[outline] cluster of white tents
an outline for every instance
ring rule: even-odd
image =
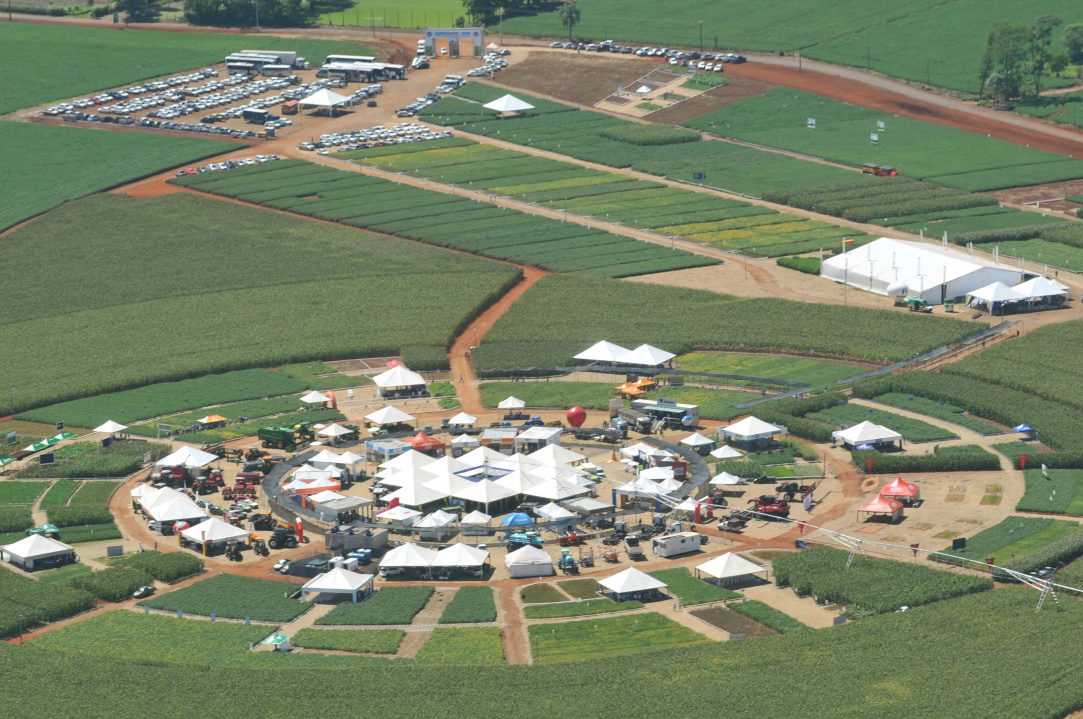
[[[387,552],[380,562],[381,568],[427,569],[434,568],[456,568],[475,569],[483,567],[488,560],[489,553],[486,549],[462,543],[456,543],[439,550],[430,549],[417,544],[406,542]]]
[[[170,525],[180,522],[195,524],[209,518],[207,512],[193,501],[188,495],[168,487],[154,488],[146,484],[141,484],[131,490],[131,496],[134,501],[139,504],[143,512],[151,519],[166,525]]]
[[[655,367],[663,365],[677,355],[647,344],[643,344],[630,350],[615,344],[602,340],[575,356],[575,359],[593,362]]]
[[[1035,303],[1068,300],[1071,292],[1067,286],[1054,279],[1039,276],[1014,286],[1010,286],[998,281],[970,292],[967,296],[968,305],[974,307],[984,307],[993,315],[999,308],[1002,312],[1006,306],[1021,303],[1031,306]]]

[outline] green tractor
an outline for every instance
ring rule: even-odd
[[[258,429],[257,436],[262,442],[262,447],[291,451],[301,444],[314,438],[310,422],[303,422],[292,426],[276,427],[267,427]]]

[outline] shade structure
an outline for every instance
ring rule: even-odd
[[[436,557],[437,551],[411,543],[405,543],[387,552],[380,563],[380,567],[429,568]]]
[[[410,370],[403,366],[397,366],[373,377],[373,381],[381,388],[423,386],[426,384],[424,378],[419,374]]]
[[[300,100],[300,105],[304,107],[308,106],[332,108],[339,105],[350,103],[350,98],[331,91],[331,90],[324,88]]]
[[[198,422],[202,424],[210,424],[222,422],[229,422],[228,418],[221,415],[215,414],[211,414],[199,419]]]
[[[500,526],[524,526],[534,524],[534,520],[527,514],[519,512],[515,512],[508,515],[500,522]]]
[[[691,447],[697,447],[709,445],[713,445],[715,441],[697,432],[684,438],[679,441],[680,444]]]
[[[968,295],[970,300],[978,300],[989,304],[994,303],[1017,301],[1023,299],[1027,296],[1022,292],[1001,282],[996,282],[975,290]]]
[[[1023,423],[1012,428],[1014,432],[1025,433],[1034,432],[1033,428],[1026,424],[1027,423]]]
[[[1044,277],[1040,276],[1017,285],[1012,288],[1021,294],[1026,299],[1032,300],[1053,297],[1066,297],[1067,292],[1063,285],[1059,283],[1055,286],[1052,281]]]
[[[887,442],[893,442],[902,440],[902,435],[888,428],[868,421],[864,421],[847,429],[833,432],[832,439],[849,445],[872,444]]]
[[[15,562],[32,569],[35,561],[74,554],[74,548],[60,541],[37,534],[32,534],[12,544],[6,545],[0,548],[5,553]]]
[[[493,483],[506,489],[513,494],[525,494],[534,486],[545,480],[533,476],[525,472],[514,470],[497,479]]]
[[[768,438],[783,432],[784,428],[762,421],[752,415],[742,420],[721,429],[722,434],[727,437],[742,440],[752,440]]]
[[[414,437],[403,440],[406,444],[412,445],[413,449],[420,452],[433,451],[445,448],[445,443],[428,435],[424,431],[420,431]]]
[[[300,398],[300,402],[308,404],[320,404],[332,401],[331,397],[317,391],[311,391]]]
[[[480,441],[477,437],[466,434],[462,434],[453,438],[451,442],[452,447],[460,449],[468,447],[480,447]]]
[[[422,473],[419,469],[412,467],[409,467],[399,470],[389,468],[382,470],[375,475],[380,479],[380,484],[387,487],[400,487],[425,484],[435,477]]]
[[[328,467],[325,469],[309,469],[299,468],[293,475],[290,482],[283,488],[290,489],[302,488],[314,482],[320,481],[324,483],[319,486],[325,488],[332,486],[326,482],[337,483],[342,471],[336,467]]]
[[[637,475],[639,479],[649,480],[655,482],[660,482],[664,480],[675,478],[675,473],[673,467],[663,467],[653,467],[645,469]]]
[[[542,481],[550,479],[556,479],[576,484],[580,486],[590,487],[594,484],[584,471],[564,465],[562,466],[547,466],[530,469],[526,471],[530,476]]]
[[[460,521],[461,525],[482,526],[486,526],[491,522],[492,518],[491,516],[478,510],[475,510],[463,517]]]
[[[342,464],[342,456],[327,449],[324,449],[316,455],[308,459],[306,463],[338,464]]]
[[[730,446],[726,445],[714,450],[709,454],[713,457],[722,459],[735,458],[742,458],[745,456]]]
[[[900,477],[897,478],[881,489],[879,493],[880,496],[890,498],[902,498],[906,500],[913,501],[920,499],[920,488],[915,484],[905,481]]]
[[[341,489],[341,484],[337,481],[333,479],[325,477],[321,477],[308,482],[301,481],[300,486],[293,487],[299,480],[292,482],[284,488],[296,495],[306,496],[329,490],[335,491]]]
[[[141,506],[145,509],[154,505],[164,503],[173,499],[180,498],[188,498],[183,493],[168,487],[155,488],[149,486],[141,495],[137,495]]]
[[[463,426],[469,426],[474,424],[477,422],[477,418],[465,412],[460,412],[448,420],[450,425]]]
[[[130,491],[131,498],[140,498],[144,496],[149,492],[154,491],[152,486],[148,484],[139,484]]]
[[[144,507],[145,513],[155,521],[164,522],[174,522],[182,520],[191,520],[208,517],[207,513],[186,496],[179,498],[172,498],[165,502],[149,507]]]
[[[432,457],[411,449],[379,465],[379,467],[386,469],[402,470],[409,469],[420,469],[436,461],[436,459]]]
[[[666,588],[668,585],[633,567],[628,568],[617,574],[598,581],[599,585],[606,589],[619,595],[642,592]]]
[[[645,366],[658,366],[663,364],[677,356],[674,354],[650,345],[644,344],[618,357],[617,362],[623,364],[627,364]]]
[[[698,574],[704,574],[713,578],[723,580],[734,580],[742,577],[764,573],[768,572],[768,567],[759,565],[746,559],[734,553],[726,553],[696,566],[695,569]]]
[[[346,450],[340,457],[339,460],[335,462],[335,464],[352,466],[359,462],[364,461],[365,457]]]
[[[431,566],[436,567],[479,567],[484,565],[489,556],[489,551],[461,543],[455,543],[448,547],[438,551]]]
[[[351,431],[336,423],[318,431],[317,434],[327,437],[331,437],[333,438],[351,434]]]
[[[505,558],[505,564],[512,578],[546,576],[555,574],[551,557],[544,550],[530,545],[526,545],[518,550],[508,553]]]
[[[234,526],[215,517],[211,518],[183,530],[179,533],[187,540],[198,543],[221,543],[245,538],[250,535],[247,530]]]
[[[375,425],[395,424],[415,421],[416,418],[397,408],[388,406],[374,412],[365,416],[365,418]]]
[[[674,478],[669,478],[659,482],[659,485],[665,492],[670,493],[678,491],[682,488],[684,483]]]
[[[302,586],[302,601],[308,601],[309,595],[330,594],[347,594],[353,596],[353,602],[356,603],[359,595],[371,590],[371,586],[374,582],[374,575],[357,573],[337,566],[328,572],[322,573],[310,580]]]
[[[377,518],[394,522],[402,522],[421,515],[421,512],[402,505],[398,505],[381,511],[376,514]]]
[[[424,471],[419,475],[422,477],[429,477],[422,483],[426,488],[441,492],[449,496],[453,496],[458,492],[474,487],[476,483],[451,472],[446,472],[439,475],[428,475]]]
[[[484,105],[485,108],[501,113],[518,112],[534,109],[534,106],[510,94],[507,94],[491,102]]]
[[[857,510],[858,514],[888,515],[893,522],[901,519],[903,508],[903,504],[896,500],[878,494],[868,502]]]
[[[614,490],[616,493],[628,496],[647,497],[656,497],[665,493],[657,483],[645,479],[637,478],[637,479],[620,486]]]
[[[203,467],[219,459],[218,456],[189,446],[185,446],[159,460],[155,463],[155,467],[179,467],[198,468]]]
[[[678,504],[674,509],[680,511],[691,512],[695,511],[699,504],[696,500],[686,499]]]
[[[458,459],[448,456],[444,456],[420,468],[422,474],[430,474],[434,476],[443,476],[449,473],[454,473],[464,471],[471,468],[472,466]]]
[[[427,515],[412,526],[419,528],[438,528],[450,526],[457,521],[457,515],[438,510]]]
[[[555,444],[549,444],[528,455],[529,458],[546,465],[560,465],[573,464],[586,460],[585,456],[563,447]]]
[[[510,396],[498,403],[498,408],[503,409],[516,409],[525,407],[525,402],[517,397]]]
[[[442,500],[447,498],[449,494],[420,484],[414,484],[401,487],[397,490],[382,498],[390,502],[391,501],[397,499],[400,504],[415,507],[420,507],[426,504]]]
[[[732,486],[746,483],[744,479],[726,472],[723,472],[713,477],[710,484],[718,486]]]
[[[575,359],[598,362],[617,362],[618,358],[628,353],[628,349],[604,340],[602,340],[593,345],[579,354],[575,355]]]
[[[480,447],[480,446],[462,455],[459,460],[473,467],[480,467],[487,464],[491,465],[495,462],[505,460],[506,456],[488,447]]]
[[[127,426],[110,420],[96,428],[95,428],[94,432],[111,433],[122,431],[128,428]]]
[[[488,506],[492,503],[517,495],[518,492],[488,480],[484,480],[477,482],[473,482],[468,486],[452,493],[453,497],[467,501],[471,501]]]
[[[578,515],[568,510],[553,502],[537,508],[534,510],[537,515],[549,520],[554,521],[578,517]]]
[[[519,453],[517,453],[503,458],[499,461],[493,462],[493,466],[498,468],[510,470],[517,470],[525,472],[545,466],[543,462],[536,460],[529,456]]]
[[[307,497],[307,502],[318,504],[339,499],[344,499],[348,496],[332,490],[324,490],[319,492],[312,494]]]

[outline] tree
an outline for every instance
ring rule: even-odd
[[[1036,98],[1040,93],[1041,78],[1050,57],[1050,51],[1053,30],[1062,23],[1062,19],[1055,15],[1044,15],[1036,18],[1032,27],[1028,47],[1030,57],[1028,69],[1034,84]]]
[[[1019,79],[1025,69],[1023,65],[1027,57],[1027,52],[1033,33],[1032,28],[1021,25],[1013,25],[1008,21],[997,21],[992,27],[987,39],[986,51],[991,56],[995,73],[1001,76],[997,83],[998,89],[1004,93],[1004,99],[1010,99],[1018,94]]]
[[[571,41],[574,27],[580,22],[581,14],[577,4],[575,0],[566,0],[560,10],[560,18],[563,26],[567,27],[569,32],[569,41]]]
[[[984,50],[979,68],[979,100],[981,100],[984,93],[986,82],[993,71],[994,67],[993,58],[990,49],[991,41],[988,39]]]
[[[1055,55],[1052,55],[1049,59],[1047,66],[1051,74],[1058,75],[1065,70],[1069,65],[1068,55],[1065,53],[1059,53]]]
[[[1066,47],[1069,62],[1073,64],[1083,64],[1083,23],[1078,23],[1065,26],[1062,36],[1062,44]]]
[[[993,100],[995,110],[999,103],[1007,100],[1011,94],[1012,88],[1011,83],[1008,77],[1002,73],[998,72],[992,72],[986,81],[985,86],[985,90]]]

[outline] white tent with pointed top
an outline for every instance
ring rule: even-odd
[[[449,425],[460,426],[472,426],[477,422],[477,418],[465,412],[460,412],[448,420]]]
[[[528,473],[518,470],[514,470],[495,480],[493,483],[508,490],[513,494],[527,494],[531,488],[546,480],[534,477]]]
[[[534,109],[534,106],[510,94],[507,94],[483,106],[487,109],[493,110],[499,113],[513,113],[527,110]]]
[[[434,476],[442,476],[449,473],[457,473],[471,468],[471,465],[465,463],[458,459],[447,456],[442,457],[421,467],[420,470],[422,474],[430,474]]]
[[[578,517],[578,515],[553,502],[536,508],[534,511],[537,515],[549,520],[554,521]]]
[[[380,519],[393,522],[404,522],[422,515],[422,513],[416,510],[400,504],[394,507],[390,507],[377,513],[376,516]]]
[[[373,381],[381,388],[420,386],[424,386],[426,383],[423,377],[419,374],[410,370],[403,366],[398,366],[373,377]]]
[[[330,437],[335,438],[350,434],[351,431],[335,423],[328,427],[317,431],[320,436]]]
[[[864,421],[847,429],[833,432],[832,439],[855,447],[860,444],[876,444],[886,442],[901,442],[903,438],[901,434],[888,428],[868,421]]]
[[[308,601],[309,594],[348,594],[352,596],[354,604],[358,601],[358,595],[371,592],[374,581],[375,575],[358,573],[339,567],[337,567],[328,572],[317,575],[302,586],[302,601]]]
[[[363,462],[365,458],[350,451],[345,451],[334,464],[354,466],[359,462]]]
[[[476,483],[450,472],[439,475],[429,475],[428,479],[423,481],[423,486],[427,488],[435,491],[444,493],[449,496],[453,496],[456,492],[467,489]]]
[[[991,284],[973,291],[969,295],[970,301],[977,300],[989,304],[996,302],[1003,302],[1016,301],[1025,299],[1026,295],[1022,292],[1001,282],[995,282]]]
[[[477,437],[466,434],[462,434],[455,437],[451,440],[452,447],[458,449],[469,447],[480,448],[480,441]],[[464,453],[459,459],[464,459],[467,453]]]
[[[174,522],[182,520],[189,520],[208,518],[207,513],[186,496],[179,498],[173,498],[161,503],[148,507],[144,507],[145,513],[152,519],[159,522]]]
[[[543,499],[548,499],[553,501],[569,499],[591,493],[590,488],[562,480],[550,479],[541,482],[531,487],[526,491],[527,495]]]
[[[1023,295],[1027,299],[1038,299],[1050,297],[1066,297],[1067,293],[1067,288],[1060,283],[1054,285],[1052,281],[1043,276],[1039,276],[1017,285],[1012,288]]]
[[[525,402],[517,397],[510,396],[498,403],[498,409],[519,409],[525,407]]]
[[[113,433],[122,431],[128,428],[127,426],[110,420],[94,429],[95,432],[108,433]]]
[[[382,426],[382,425],[403,423],[417,420],[416,418],[397,408],[392,406],[388,406],[364,416],[368,420],[373,424]]]
[[[744,479],[726,472],[723,472],[713,477],[709,484],[717,486],[732,486],[746,483]]]
[[[684,485],[684,483],[674,478],[669,478],[660,482],[659,486],[668,493],[672,493],[681,489]]]
[[[493,462],[491,465],[497,468],[511,470],[528,471],[546,466],[543,462],[534,459],[525,454],[517,453],[502,458],[501,460]]]
[[[617,363],[644,366],[658,366],[663,364],[677,355],[647,344],[643,344],[621,356],[617,359]]]
[[[380,468],[387,469],[403,470],[408,469],[420,469],[438,460],[415,450],[411,449],[379,465]]]
[[[479,548],[461,543],[455,543],[448,547],[438,551],[431,566],[436,567],[482,567],[488,559],[489,555],[488,550]]]
[[[746,456],[728,445],[725,445],[709,453],[713,457],[722,459],[737,458],[742,458]]]
[[[301,397],[300,401],[307,404],[320,404],[332,401],[331,397],[328,396],[317,391],[312,391]]]
[[[733,553],[726,553],[695,566],[696,575],[703,574],[722,581],[733,581],[746,576],[763,573],[766,580],[769,567],[759,565],[743,558]]]
[[[620,596],[634,593],[647,592],[653,590],[664,589],[668,587],[665,583],[633,567],[629,568],[615,575],[598,581],[600,586]]]
[[[471,451],[460,456],[459,460],[473,467],[479,467],[487,464],[491,465],[495,462],[507,459],[507,456],[488,447],[481,447],[479,446]]]
[[[555,574],[551,557],[543,550],[529,544],[517,550],[509,553],[505,556],[505,564],[512,578],[547,576]]]
[[[155,468],[168,467],[179,467],[198,468],[203,467],[219,459],[217,455],[206,452],[186,445],[156,462]]]
[[[519,493],[490,480],[483,480],[478,482],[474,482],[469,486],[452,493],[455,498],[478,503],[484,505],[487,511],[489,504],[514,496]]]
[[[620,486],[613,490],[618,493],[629,496],[655,497],[665,493],[658,484],[649,480],[638,478],[637,479]]]
[[[413,543],[405,543],[388,551],[380,563],[380,567],[426,568],[430,567],[435,559],[437,554],[436,550],[426,548]]]
[[[389,502],[397,498],[400,504],[414,507],[418,507],[447,498],[448,494],[421,484],[407,484],[382,498]]]
[[[351,98],[335,93],[328,89],[324,88],[301,100],[300,105],[302,108],[307,107],[318,107],[327,108],[333,114],[334,107],[351,102]]]
[[[604,340],[602,340],[593,345],[579,354],[575,355],[575,359],[598,362],[617,362],[618,358],[628,353],[628,349]]]
[[[437,510],[427,515],[413,525],[416,528],[440,528],[449,526],[457,521],[457,516],[442,510]]]
[[[549,466],[564,465],[573,465],[587,459],[587,457],[561,446],[554,444],[549,444],[528,455],[530,459]]]
[[[680,444],[691,447],[696,447],[710,445],[714,444],[714,440],[704,436],[698,432],[679,440]]]
[[[752,440],[768,438],[785,431],[782,428],[758,419],[753,416],[749,416],[742,420],[721,429],[721,433],[728,438],[751,441]]]
[[[211,518],[183,530],[179,533],[187,540],[201,544],[205,542],[212,543],[221,543],[244,538],[249,536],[249,532],[244,529],[234,526],[215,517]]]
[[[308,502],[317,504],[334,500],[347,498],[347,496],[333,490],[326,490],[310,495],[306,498]]]
[[[306,463],[339,464],[342,456],[327,449],[324,449],[316,455],[308,459]]]
[[[491,522],[492,518],[491,516],[478,510],[475,510],[463,517],[460,522],[462,525],[481,526],[486,526]]]
[[[659,482],[663,480],[675,478],[675,470],[671,467],[652,467],[643,470],[636,476],[640,479],[647,480],[654,482]]]

